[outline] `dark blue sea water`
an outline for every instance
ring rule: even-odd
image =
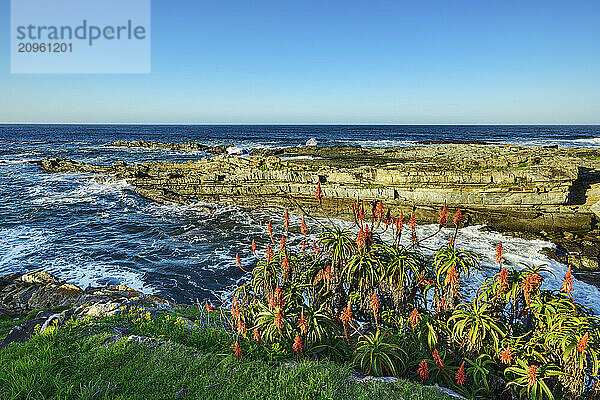
[[[237,251],[248,266],[253,262],[249,246],[254,237],[261,246],[267,222],[272,219],[276,230],[281,228],[281,216],[265,210],[249,212],[233,207],[215,207],[213,212],[182,207],[155,204],[139,197],[122,181],[97,182],[86,174],[46,174],[29,162],[46,157],[65,157],[87,162],[105,164],[120,160],[131,162],[155,160],[194,160],[208,155],[200,153],[186,153],[154,150],[114,148],[107,145],[116,140],[150,140],[167,142],[198,141],[210,145],[231,143],[240,148],[297,145],[316,140],[320,145],[359,144],[366,146],[410,145],[425,140],[470,140],[531,145],[556,145],[568,147],[600,147],[600,126],[148,126],[0,125],[0,273],[20,272],[42,268],[79,285],[123,284],[180,302],[223,296],[244,276],[234,263]],[[545,258],[538,252],[549,243],[503,237],[499,234],[479,232],[476,226],[462,229],[456,243],[484,254],[483,265],[491,267],[496,244],[502,240],[509,261],[548,264],[558,278],[548,278],[547,285],[557,284],[564,274],[565,266]],[[577,281],[575,287],[580,299],[600,311],[600,292],[595,288]],[[432,227],[420,227],[424,234]],[[491,271],[473,279],[483,279]],[[449,238],[439,237],[440,242]]]

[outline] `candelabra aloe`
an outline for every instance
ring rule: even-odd
[[[274,346],[295,357],[327,356],[336,359],[353,360],[358,368],[368,374],[405,376],[446,385],[471,398],[483,396],[499,398],[517,387],[521,396],[537,399],[563,397],[572,398],[593,393],[598,384],[600,326],[598,319],[575,300],[571,270],[567,272],[562,287],[553,291],[542,288],[543,277],[549,272],[538,266],[512,266],[507,264],[506,248],[499,243],[495,256],[497,273],[483,282],[473,295],[466,296],[461,285],[480,266],[477,254],[457,248],[455,240],[464,217],[461,210],[456,210],[452,227],[448,227],[448,207],[443,205],[435,234],[421,239],[417,236],[415,212],[410,212],[408,244],[402,239],[404,216],[394,217],[381,201],[367,203],[359,200],[353,205],[354,225],[346,230],[334,224],[308,229],[307,215],[303,216],[300,231],[303,236],[301,246],[291,246],[289,213],[284,214],[285,232],[275,232],[270,221],[266,229],[270,242],[265,249],[258,249],[253,239],[252,252],[256,258],[255,266],[248,274],[248,279],[235,290],[231,314],[231,326],[236,336],[235,356],[245,357],[242,351],[244,340],[259,346]],[[421,246],[432,236],[447,233],[451,240],[428,257],[421,252]],[[326,195],[326,189],[319,182],[315,197],[319,206]],[[242,261],[237,254],[234,262],[242,269]],[[317,240],[309,243],[310,234],[316,234]]]

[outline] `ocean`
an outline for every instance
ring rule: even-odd
[[[273,211],[248,211],[235,207],[213,206],[211,210],[156,204],[139,197],[126,182],[113,180],[100,183],[85,174],[47,174],[29,162],[46,157],[69,158],[90,163],[107,164],[120,160],[130,163],[157,160],[186,161],[208,156],[200,152],[189,153],[158,150],[109,147],[110,143],[117,140],[145,140],[167,142],[197,141],[206,145],[232,144],[241,149],[303,145],[309,140],[323,146],[339,144],[357,144],[365,146],[405,146],[431,140],[464,140],[511,144],[570,147],[600,147],[600,126],[268,126],[60,125],[0,125],[0,274],[43,269],[84,288],[91,285],[121,284],[181,303],[225,299],[233,286],[247,278],[235,265],[235,254],[239,253],[247,270],[255,261],[250,250],[252,239],[256,239],[259,248],[266,245],[266,224],[272,219],[275,230],[283,231],[283,216]],[[558,289],[567,267],[540,254],[540,250],[552,245],[546,242],[518,239],[491,232],[481,232],[477,226],[461,229],[456,244],[482,254],[483,272],[471,277],[471,285],[496,272],[493,259],[496,246],[501,241],[510,264],[545,264],[554,274],[546,274],[545,287]],[[595,287],[576,280],[574,287],[577,299],[600,314],[600,291]],[[449,239],[450,232],[445,232],[427,246],[432,247]],[[438,228],[431,226],[419,227],[419,234],[424,235]],[[291,224],[299,224],[298,218],[293,216]],[[299,238],[292,238],[291,244],[299,244]]]

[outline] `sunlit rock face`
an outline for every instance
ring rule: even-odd
[[[47,172],[83,172],[115,176],[128,180],[140,195],[161,203],[191,204],[196,201],[238,205],[248,208],[288,208],[293,212],[301,209],[314,215],[322,215],[324,210],[332,217],[352,219],[351,205],[358,199],[369,201],[382,200],[392,213],[415,213],[418,223],[435,223],[441,207],[446,203],[450,212],[459,208],[466,211],[467,223],[486,224],[498,230],[539,232],[566,231],[586,232],[591,230],[597,218],[592,207],[600,198],[600,151],[593,149],[568,149],[470,144],[444,144],[440,145],[387,148],[365,148],[358,146],[341,146],[323,147],[309,146],[254,150],[248,157],[228,155],[226,146],[208,151],[220,155],[182,163],[172,162],[156,162],[128,165],[120,161],[108,166],[87,164],[66,159],[44,159],[38,163]],[[150,142],[115,142],[117,146],[135,147],[170,148],[171,144]],[[325,196],[320,205],[315,197],[315,185],[319,180]],[[202,145],[186,143],[186,148],[200,149]]]

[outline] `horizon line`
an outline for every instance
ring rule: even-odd
[[[262,123],[186,123],[174,122],[170,123],[158,122],[0,122],[0,126],[13,125],[76,125],[83,126],[88,125],[137,126],[600,126],[600,123],[347,123],[308,123],[304,122],[300,123],[278,123],[274,122]]]

